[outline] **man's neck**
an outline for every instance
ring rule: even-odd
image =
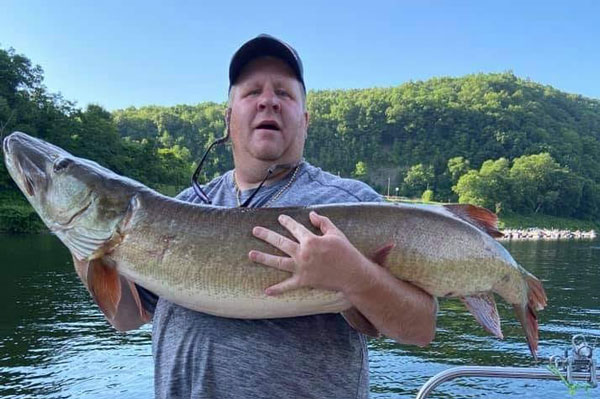
[[[289,175],[300,162],[302,160],[297,160],[290,163],[279,163],[283,161],[267,162],[259,161],[257,160],[253,165],[249,166],[248,165],[244,166],[237,165],[234,171],[235,177],[235,182],[239,190],[243,191],[257,187],[263,180],[268,173],[269,168],[278,165],[285,165],[290,166],[287,168],[276,168],[273,172],[269,179],[265,180],[265,185],[268,186],[273,184]]]

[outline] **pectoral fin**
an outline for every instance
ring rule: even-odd
[[[494,298],[491,293],[484,293],[465,297],[460,298],[470,312],[475,318],[484,328],[487,331],[499,338],[502,339],[503,337],[500,324],[500,320]]]
[[[121,299],[121,279],[115,268],[105,264],[102,258],[91,260],[88,268],[87,279],[88,287],[94,299],[109,321],[115,318],[118,305]]]
[[[152,316],[143,306],[135,284],[118,274],[114,266],[106,264],[103,258],[95,259],[89,262],[80,261],[74,256],[73,258],[76,271],[78,275],[104,314],[109,323],[115,327],[118,331],[125,331],[137,328],[142,325],[150,321]]]
[[[395,246],[395,243],[392,242],[384,245],[376,250],[372,256],[371,255],[371,260],[383,267],[386,268],[386,264],[385,264],[388,256]]]

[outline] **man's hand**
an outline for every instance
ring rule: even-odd
[[[326,217],[310,212],[310,222],[324,234],[317,236],[288,216],[281,215],[278,220],[292,235],[297,242],[265,228],[255,227],[252,234],[279,249],[289,256],[278,256],[257,251],[250,251],[249,256],[252,261],[293,273],[291,277],[265,290],[267,295],[276,295],[286,291],[306,286],[343,292],[346,297],[373,325],[378,331],[399,342],[423,346],[431,342],[435,334],[437,301],[421,289],[407,282],[398,279],[385,268],[368,259],[353,246],[339,229]]]
[[[329,218],[319,215],[314,211],[309,214],[311,223],[322,232],[321,236],[314,234],[301,224],[285,214],[279,217],[279,222],[290,232],[297,242],[262,227],[254,227],[253,234],[257,237],[276,247],[289,256],[277,256],[258,251],[250,251],[249,256],[252,261],[293,273],[291,277],[265,290],[268,295],[276,295],[286,291],[306,286],[344,292],[350,292],[358,286],[366,283],[363,278],[369,262],[348,240],[344,234],[333,224]]]

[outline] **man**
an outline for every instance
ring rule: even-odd
[[[368,396],[368,362],[365,337],[354,329],[338,313],[284,319],[242,320],[216,317],[192,311],[160,299],[155,310],[153,322],[153,353],[155,360],[156,398],[364,398]],[[233,56],[230,67],[230,93],[226,121],[232,144],[235,169],[212,181],[203,188],[213,204],[234,207],[247,201],[273,165],[290,165],[276,170],[247,205],[253,207],[275,207],[363,201],[380,201],[380,196],[363,183],[333,176],[305,162],[302,158],[309,120],[302,64],[296,50],[272,36],[261,35],[244,44]],[[284,214],[278,220],[296,239],[292,240],[259,226],[254,228],[253,235],[287,254],[283,257],[251,250],[247,256],[256,263],[289,271],[292,277],[264,290],[268,296],[305,286],[340,291],[378,331],[401,342],[420,345],[428,344],[434,336],[436,304],[434,299],[416,287],[395,278],[384,268],[363,256],[326,217],[311,213],[310,220],[323,234],[316,235]],[[186,201],[202,203],[194,190],[188,188],[177,197]]]

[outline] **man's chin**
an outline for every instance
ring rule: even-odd
[[[283,157],[284,153],[280,148],[266,147],[258,149],[252,153],[253,157],[261,161],[271,163],[276,163]]]

